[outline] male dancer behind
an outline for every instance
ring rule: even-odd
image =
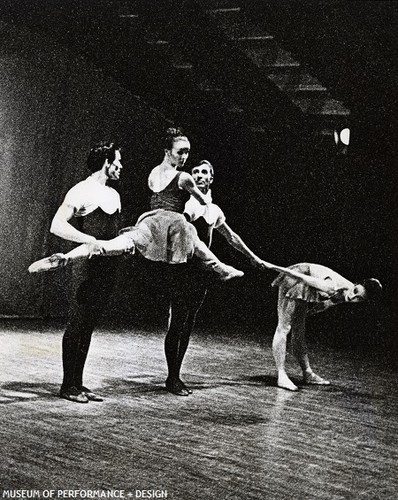
[[[356,303],[366,300],[377,300],[381,295],[382,287],[377,279],[371,278],[355,284],[328,268],[318,264],[302,263],[293,265],[288,268],[282,268],[263,262],[264,266],[269,269],[282,271],[280,275],[274,280],[272,286],[279,286],[278,307],[278,324],[273,341],[273,352],[278,372],[278,387],[297,392],[298,388],[289,378],[285,369],[287,335],[291,333],[293,353],[298,360],[303,373],[303,379],[306,384],[327,385],[331,383],[313,372],[310,365],[305,337],[305,323],[306,317],[323,311],[330,307],[343,302]]]
[[[198,269],[198,261],[186,264],[186,269],[181,272],[178,281],[178,286],[172,286],[172,291],[169,318],[169,326],[165,341],[165,352],[168,368],[168,377],[166,381],[166,389],[173,394],[181,396],[187,396],[193,392],[180,380],[180,370],[188,346],[190,335],[194,327],[196,316],[206,296],[208,284],[212,276]],[[207,160],[203,160],[192,169],[191,173],[196,185],[208,200],[208,205],[202,205],[192,196],[185,206],[185,215],[197,229],[199,239],[210,247],[214,228],[225,237],[230,245],[248,257],[253,265],[263,267],[263,261],[253,253],[236,233],[227,225],[225,217],[222,211],[217,205],[213,204],[210,187],[213,181],[214,173],[213,166]],[[191,277],[195,271],[195,279]]]
[[[73,275],[73,290],[77,290],[70,313],[67,327],[63,337],[63,380],[60,393],[61,397],[73,402],[84,403],[91,401],[103,401],[101,397],[83,385],[83,371],[88,352],[93,331],[101,315],[106,309],[113,287],[117,260],[95,257],[104,251],[97,240],[109,239],[117,236],[119,215],[121,207],[120,197],[117,191],[108,185],[109,181],[118,181],[122,169],[120,149],[113,143],[100,142],[90,150],[87,162],[91,175],[85,180],[80,182],[69,190],[53,219],[50,230],[54,234],[66,240],[89,245],[90,252],[94,257],[84,263],[84,266],[79,268],[79,276]],[[69,223],[73,219],[76,223],[76,228]]]

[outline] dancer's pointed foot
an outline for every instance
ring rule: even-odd
[[[241,277],[245,274],[242,271],[238,270],[231,266],[221,263],[215,263],[213,266],[214,271],[218,273],[221,280],[222,281],[226,281],[235,278]]]
[[[67,259],[63,253],[57,253],[50,256],[37,261],[31,264],[28,269],[29,273],[39,273],[49,271],[53,271],[57,269],[65,266],[67,262]]]
[[[305,373],[304,376],[304,382],[309,385],[330,385],[330,381],[324,379],[318,375],[313,372],[309,373]]]
[[[279,374],[277,382],[278,387],[291,391],[299,391],[298,387],[294,384],[286,374]]]
[[[175,395],[182,396],[187,396],[191,394],[192,394],[192,390],[187,387],[180,379],[168,378],[165,383],[166,389],[169,392]]]

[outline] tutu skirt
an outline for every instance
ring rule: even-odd
[[[136,247],[143,256],[148,259],[154,261],[159,261],[174,264],[186,263],[194,254],[195,242],[198,238],[196,230],[193,225],[189,223],[183,215],[177,212],[160,209],[157,209],[141,215],[138,220],[136,226],[126,228],[121,230],[119,234],[126,234],[131,231],[138,231],[145,238],[140,238],[143,244],[137,243]]]
[[[279,287],[286,298],[293,300],[302,300],[308,302],[321,302],[330,297],[327,294],[309,286],[298,279],[286,275],[281,272],[272,283],[272,286]],[[303,263],[290,266],[288,268],[293,270],[310,276],[311,274],[310,264]]]

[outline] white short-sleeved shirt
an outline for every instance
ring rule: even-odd
[[[88,178],[80,182],[70,189],[67,193],[64,200],[64,204],[74,207],[75,210],[74,217],[83,217],[100,208],[106,213],[110,215],[121,210],[120,194],[114,189],[106,185],[101,184],[91,177]]]
[[[192,222],[196,221],[198,218],[203,217],[208,225],[213,228],[217,228],[225,222],[226,218],[220,207],[213,203],[212,202],[212,198],[210,190],[205,196],[205,198],[212,203],[209,205],[201,205],[192,195],[186,204],[184,212],[188,214]]]
[[[209,191],[205,196],[207,200],[211,202],[209,205],[201,205],[192,195],[186,204],[184,212],[189,215],[191,222],[195,222],[197,220],[201,217],[203,217],[209,227],[209,247],[212,239],[212,232],[226,222],[226,219],[224,214],[220,207],[212,202],[211,191]]]

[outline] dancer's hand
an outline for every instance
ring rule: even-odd
[[[100,241],[96,240],[89,243],[87,243],[89,255],[89,258],[92,258],[94,256],[102,255],[106,252]]]

